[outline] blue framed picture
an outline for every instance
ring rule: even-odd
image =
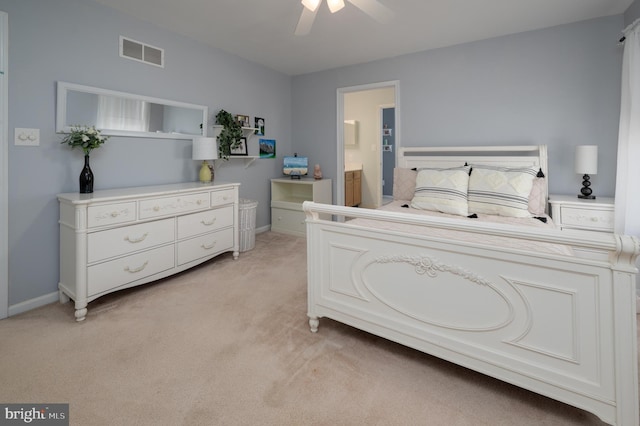
[[[276,141],[271,139],[259,139],[259,148],[260,158],[276,158]]]

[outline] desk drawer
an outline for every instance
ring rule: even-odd
[[[89,267],[87,272],[88,278],[88,297],[92,296],[150,276],[175,267],[174,244],[162,247]]]
[[[178,217],[178,239],[185,238],[202,234],[226,227],[234,226],[233,206],[231,204],[230,206],[187,215]]]
[[[561,206],[561,220],[562,226],[573,227],[578,228],[613,232],[614,226],[614,211],[608,210],[582,209],[578,208]]]
[[[128,202],[126,203],[120,203],[90,206],[87,208],[87,225],[89,228],[102,226],[113,225],[135,221],[136,217],[136,202]]]
[[[141,200],[139,206],[139,215],[140,219],[146,219],[171,215],[175,215],[204,209],[209,207],[210,201],[209,192],[190,194],[178,196]]]
[[[202,258],[215,255],[233,248],[234,242],[234,233],[233,228],[229,228],[223,230],[207,234],[179,242],[177,250],[178,264],[179,266],[192,261]]]
[[[154,246],[172,242],[174,239],[175,231],[174,218],[167,219],[96,232],[88,234],[87,262],[90,263],[109,258],[150,248]]]

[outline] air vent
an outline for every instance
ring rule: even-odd
[[[138,41],[120,36],[120,56],[126,58],[135,60],[141,62],[160,67],[164,67],[164,50],[162,49],[145,44]]]

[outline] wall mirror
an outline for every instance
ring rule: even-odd
[[[197,135],[206,136],[207,128],[208,107],[204,106],[149,97],[63,82],[57,82],[56,132],[69,134],[71,125],[93,125],[105,135],[159,138],[190,139]]]

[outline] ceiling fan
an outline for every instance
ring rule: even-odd
[[[346,0],[380,23],[385,23],[392,17],[393,12],[377,0]],[[305,35],[309,34],[317,13],[320,4],[323,0],[301,0],[304,7],[301,15],[295,30],[295,35]],[[326,0],[329,9],[333,14],[345,7],[344,0]]]

